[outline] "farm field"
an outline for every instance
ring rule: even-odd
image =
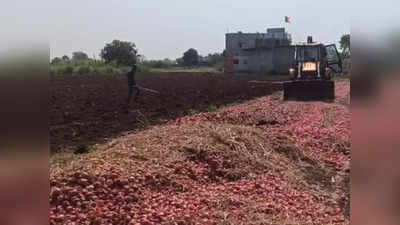
[[[267,95],[281,88],[281,84],[270,84],[248,83],[252,80],[270,80],[275,78],[253,75],[230,75],[219,73],[149,73],[138,75],[137,80],[139,85],[159,91],[161,95],[157,95],[146,92],[142,92],[138,102],[127,108],[125,102],[128,90],[125,76],[98,75],[92,76],[75,75],[51,76],[50,97],[51,105],[50,120],[51,152],[71,150],[78,148],[85,148],[127,131],[133,131],[148,125],[160,124],[172,119],[202,111],[214,110],[222,106],[245,101],[257,97]]]
[[[342,80],[336,82],[336,98],[334,102],[283,102],[281,83],[270,77],[250,75],[234,75],[206,73],[151,73],[138,75],[138,84],[159,91],[160,95],[144,92],[139,101],[128,108],[124,105],[127,89],[123,76],[56,76],[51,79],[51,149],[53,153],[50,163],[50,224],[232,224],[275,224],[294,225],[317,224],[349,224],[350,140],[350,81]]]

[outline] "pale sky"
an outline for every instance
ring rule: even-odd
[[[341,35],[350,32],[351,22],[370,29],[371,27],[380,28],[380,21],[390,23],[390,14],[397,14],[400,8],[400,1],[382,0],[371,5],[365,1],[359,1],[337,0],[333,2],[310,0],[295,0],[277,1],[255,0],[240,1],[228,0],[91,0],[70,0],[66,1],[48,0],[35,1],[19,0],[3,2],[0,11],[0,25],[2,29],[11,30],[18,35],[14,36],[27,38],[31,36],[48,39],[50,46],[50,57],[69,55],[74,51],[84,51],[91,57],[98,56],[105,44],[115,39],[135,42],[140,54],[145,55],[147,59],[158,59],[169,58],[174,59],[181,56],[183,52],[190,48],[195,48],[203,55],[214,52],[221,52],[225,46],[225,33],[241,31],[246,32],[263,32],[270,27],[286,27],[287,31],[292,34],[294,41],[304,41],[308,35],[312,35],[316,41],[327,43],[337,43]],[[284,16],[291,16],[291,24],[284,24]],[[17,32],[15,27],[24,27]]]

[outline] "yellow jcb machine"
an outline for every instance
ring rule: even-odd
[[[292,77],[292,80],[284,83],[284,100],[298,100],[302,101],[313,100],[321,100],[330,101],[334,100],[335,92],[334,82],[331,78],[333,72],[340,73],[342,72],[342,61],[335,45],[336,44],[326,45],[313,42],[312,37],[308,36],[307,43],[295,45],[294,62],[289,72]]]

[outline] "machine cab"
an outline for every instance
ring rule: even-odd
[[[301,78],[306,79],[321,77],[321,69],[323,61],[324,56],[323,45],[317,44],[308,44],[304,45],[299,45],[295,47],[295,58],[297,73],[297,78]]]
[[[298,100],[302,101],[311,100],[322,100],[333,101],[335,98],[335,82],[331,80],[331,75],[333,71],[337,72],[341,72],[342,68],[341,60],[335,45],[328,45],[326,46],[320,43],[311,42],[313,38],[309,37],[307,43],[294,45],[294,60],[293,67],[289,70],[294,80],[284,83],[284,100]]]
[[[324,49],[326,53],[326,55],[327,67],[328,67],[334,71],[336,73],[342,73],[343,71],[343,67],[342,60],[338,51],[335,44],[325,45]]]
[[[315,79],[330,79],[330,75],[332,71],[338,73],[342,73],[342,63],[338,52],[334,44],[326,46],[320,43],[314,43],[309,37],[308,43],[296,45],[294,46],[295,50],[295,54],[294,65],[290,72],[294,79],[300,79],[304,80]]]

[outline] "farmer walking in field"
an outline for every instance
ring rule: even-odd
[[[134,101],[137,101],[137,99],[140,93],[140,90],[136,83],[135,77],[136,75],[137,67],[135,63],[132,67],[131,71],[130,71],[126,74],[128,81],[128,86],[129,90],[127,102],[129,104],[131,100],[133,92],[133,89],[137,90],[136,91]]]

